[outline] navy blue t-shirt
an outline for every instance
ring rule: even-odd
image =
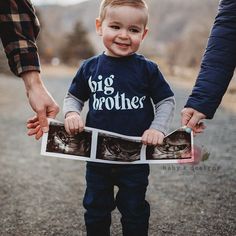
[[[152,100],[154,104],[174,95],[168,84],[163,77],[156,64],[137,54],[125,57],[117,58],[103,54],[86,60],[80,68],[72,82],[69,92],[77,98],[83,101],[89,100],[89,109],[86,120],[86,126],[105,130],[131,136],[141,136],[145,130],[149,128],[154,117]]]

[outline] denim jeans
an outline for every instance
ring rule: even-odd
[[[85,221],[87,232],[87,236],[110,236],[111,212],[117,207],[122,216],[121,221],[123,233],[124,236],[148,236],[148,225],[150,213],[150,208],[149,204],[145,199],[146,190],[148,183],[149,169],[149,165],[145,164],[129,165],[118,165],[94,163],[87,163],[86,179],[87,185],[83,203],[86,210],[85,215]],[[118,192],[114,198],[114,185],[118,186]]]

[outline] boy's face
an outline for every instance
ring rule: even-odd
[[[106,14],[104,19],[101,23],[100,19],[96,19],[96,28],[98,35],[102,36],[104,45],[106,48],[105,54],[109,56],[117,57],[121,57],[130,55],[136,52],[139,48],[139,47],[147,32],[146,24],[147,14],[147,9],[142,9],[136,8],[129,6],[120,6],[112,7],[108,6],[106,9]]]

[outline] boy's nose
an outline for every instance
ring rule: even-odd
[[[122,29],[119,35],[121,38],[127,38],[128,37],[128,33],[127,30],[124,29],[123,31]]]

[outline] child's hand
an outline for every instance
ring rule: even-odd
[[[82,119],[80,115],[76,112],[70,112],[66,114],[66,117],[64,122],[65,126],[66,132],[71,135],[74,135],[78,133],[83,131],[84,129],[84,124]]]
[[[42,137],[43,133],[43,132],[40,126],[38,117],[36,116],[33,117],[28,119],[30,120],[27,121],[28,134],[27,132],[28,136],[32,136],[35,135],[35,139],[38,140]]]
[[[148,145],[159,145],[163,143],[164,135],[163,133],[155,129],[149,129],[145,131],[142,136],[142,140],[143,144]]]

